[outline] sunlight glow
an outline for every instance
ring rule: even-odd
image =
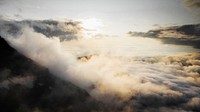
[[[82,25],[85,29],[89,30],[93,30],[98,31],[100,28],[101,26],[102,28],[103,24],[101,20],[99,19],[94,18],[90,18],[88,19],[82,20]]]

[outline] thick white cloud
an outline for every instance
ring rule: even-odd
[[[198,100],[200,91],[199,84],[199,63],[200,53],[174,56],[152,57],[118,57],[110,55],[101,54],[101,51],[98,54],[87,59],[83,62],[77,59],[77,55],[71,53],[65,50],[62,42],[59,41],[59,38],[55,37],[50,38],[42,33],[35,32],[31,27],[25,26],[18,35],[8,35],[4,37],[9,43],[13,47],[26,56],[43,66],[49,69],[51,73],[58,77],[71,82],[77,86],[86,90],[92,96],[101,101],[110,105],[114,108],[121,108],[124,110],[131,111],[143,109],[147,111],[165,111],[170,110],[174,111],[185,110],[198,110],[198,108],[193,108],[193,105],[199,105]],[[87,46],[82,45],[81,48],[84,50],[79,52],[84,52],[86,51],[90,43],[89,41]],[[194,98],[196,100],[189,100]],[[8,31],[3,33],[9,33]]]

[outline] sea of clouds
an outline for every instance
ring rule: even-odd
[[[49,69],[50,72],[56,76],[72,83],[81,88],[86,90],[91,96],[104,103],[113,107],[120,107],[125,109],[123,110],[128,112],[135,111],[159,111],[163,112],[196,111],[200,111],[200,53],[189,53],[166,56],[130,56],[126,57],[122,56],[114,56],[110,53],[108,54],[97,52],[91,54],[90,58],[80,57],[77,55],[66,50],[64,44],[74,43],[78,42],[81,30],[80,23],[71,21],[61,22],[53,21],[10,21],[0,20],[1,28],[1,34],[11,46],[24,55],[41,65]],[[90,40],[88,40],[88,44],[81,45],[82,52],[86,52],[88,50],[88,46],[92,48],[95,45],[90,45]],[[13,78],[12,81],[21,84],[29,83],[27,82],[21,83],[22,79],[27,80],[28,76],[24,78],[18,79]],[[2,82],[1,84],[7,82]]]

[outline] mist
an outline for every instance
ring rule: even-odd
[[[14,35],[10,35],[9,32],[3,32],[4,37],[12,47],[27,57],[41,65],[49,69],[51,73],[60,78],[70,82],[87,91],[91,96],[100,101],[107,104],[116,106],[123,107],[125,111],[131,110],[132,112],[140,109],[146,107],[146,111],[153,111],[158,108],[160,111],[169,110],[179,111],[184,110],[199,110],[200,102],[200,79],[199,75],[200,67],[200,53],[188,53],[179,55],[153,56],[144,56],[138,55],[128,56],[124,56],[123,52],[117,52],[108,50],[107,48],[99,50],[90,50],[98,46],[95,41],[92,45],[90,40],[84,40],[79,39],[62,41],[59,37],[55,36],[48,37],[48,35],[35,31],[32,27],[22,24],[20,32]],[[78,53],[70,52],[66,47],[73,46],[78,47]],[[90,58],[83,59],[85,55],[91,55]],[[84,41],[84,43],[80,42]]]

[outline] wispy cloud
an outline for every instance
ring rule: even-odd
[[[161,27],[157,29],[150,30],[147,32],[133,32],[131,31],[127,33],[131,36],[147,37],[150,38],[161,39],[162,42],[169,44],[184,45],[189,45],[198,48],[200,48],[199,44],[200,42],[200,28],[199,30],[200,24],[192,24],[190,25],[175,26],[167,27]]]
[[[5,88],[9,89],[10,86],[17,85],[17,84],[22,85],[28,88],[32,88],[33,87],[34,77],[32,76],[27,76],[23,77],[13,77],[6,80],[4,80],[1,82],[0,83],[0,88]]]
[[[194,9],[199,9],[200,7],[200,1],[198,0],[185,0],[184,2],[187,7]]]

